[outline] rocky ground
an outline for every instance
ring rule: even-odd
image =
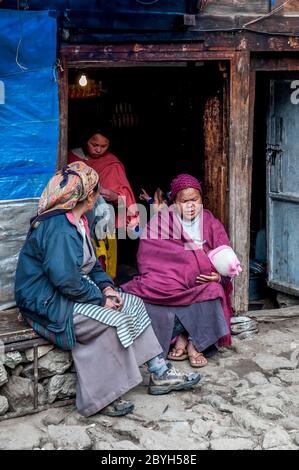
[[[143,368],[144,383],[125,396],[135,402],[135,413],[119,418],[109,418],[99,414],[85,419],[77,413],[74,406],[51,409],[37,414],[0,422],[0,449],[92,449],[101,450],[120,449],[192,450],[217,449],[299,449],[299,318],[259,324],[259,333],[251,338],[241,340],[236,337],[231,349],[225,349],[215,357],[210,359],[208,365],[202,369],[202,382],[194,391],[177,393],[156,397],[147,394],[148,375]],[[190,370],[188,362],[176,363],[179,369]]]

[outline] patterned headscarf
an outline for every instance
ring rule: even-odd
[[[170,193],[169,198],[172,202],[174,200],[179,191],[189,188],[197,189],[200,193],[202,196],[202,189],[201,184],[196,178],[191,175],[187,174],[181,174],[171,181],[171,189]]]
[[[99,179],[97,172],[83,162],[79,161],[70,164],[66,166],[50,179],[40,198],[38,208],[38,215],[58,209],[71,210],[75,207],[77,203],[84,200],[87,196],[95,187]]]

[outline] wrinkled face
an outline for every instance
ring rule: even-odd
[[[95,159],[100,157],[107,151],[110,142],[109,139],[104,136],[100,134],[94,134],[87,142],[87,150],[90,157]]]
[[[179,211],[181,217],[186,220],[192,220],[201,212],[202,206],[202,198],[200,192],[196,189],[192,188],[188,188],[178,192],[175,199],[175,203]]]

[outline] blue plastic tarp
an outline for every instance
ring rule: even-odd
[[[56,57],[56,19],[49,16],[47,11],[22,11],[0,10],[0,135],[1,139],[0,148],[0,200],[38,197],[48,180],[55,172],[58,145],[59,127],[58,86],[55,69]]]

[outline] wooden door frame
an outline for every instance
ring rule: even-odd
[[[60,60],[63,70],[60,74],[59,80],[60,100],[60,145],[58,163],[59,168],[65,163],[67,156],[68,88],[68,68],[78,66],[104,66],[140,65],[144,62],[153,62],[157,63],[187,61],[224,61],[229,63],[230,67],[229,81],[230,85],[229,95],[228,146],[227,152],[229,156],[227,175],[228,185],[228,194],[226,204],[228,203],[228,229],[232,244],[243,266],[243,273],[235,281],[233,304],[234,309],[237,314],[246,311],[248,307],[249,291],[250,208],[251,197],[252,150],[253,130],[253,118],[255,91],[255,73],[250,68],[250,51],[219,50],[211,51],[204,50],[203,43],[199,42],[193,43],[142,44],[87,45],[65,46],[60,50]]]

